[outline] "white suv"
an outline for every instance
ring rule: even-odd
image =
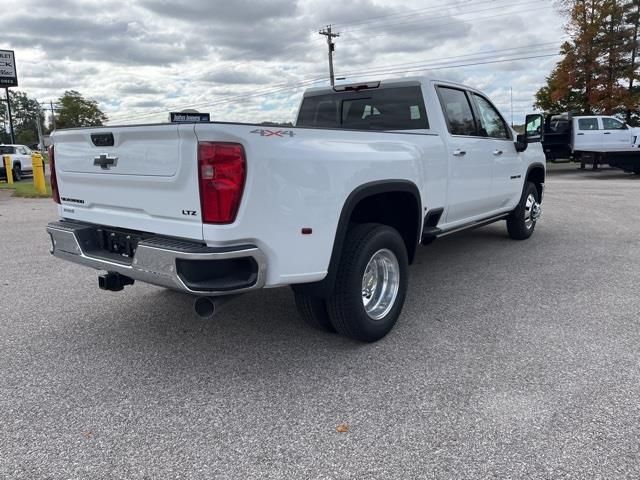
[[[0,144],[0,157],[7,155],[11,156],[11,161],[14,181],[20,181],[25,174],[32,175],[33,173],[32,158],[32,150],[23,145],[11,144]],[[6,177],[4,158],[2,158],[0,162],[0,177]]]

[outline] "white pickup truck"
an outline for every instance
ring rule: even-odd
[[[538,135],[527,134],[517,137],[487,97],[475,89],[448,82],[419,78],[391,80],[308,90],[304,95],[295,127],[284,128],[222,122],[86,128],[55,131],[50,152],[52,185],[61,220],[48,225],[54,256],[107,272],[98,278],[101,289],[117,291],[137,280],[194,294],[196,312],[207,317],[228,297],[263,287],[292,286],[299,313],[310,325],[363,341],[375,341],[388,333],[401,313],[407,290],[407,270],[419,245],[461,230],[505,219],[510,237],[524,240],[531,235],[540,216],[545,176],[545,160]],[[528,116],[527,125],[541,124],[539,116]]]
[[[33,175],[32,156],[33,152],[27,147],[23,145],[4,144],[0,144],[0,178],[6,178],[6,169],[3,160],[3,156],[9,156],[12,167],[12,175],[14,181],[20,181],[25,174]]]
[[[595,169],[600,162],[632,172],[640,174],[640,129],[631,127],[614,117],[602,115],[591,115],[575,116],[568,114],[548,115],[545,120],[543,147],[548,160],[573,157],[581,162],[584,169],[585,163],[592,163]]]

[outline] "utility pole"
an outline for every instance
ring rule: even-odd
[[[11,143],[15,145],[15,137],[13,123],[11,108],[10,102],[9,89],[5,87],[8,116],[8,117],[10,128]]]
[[[335,44],[332,39],[339,37],[341,35],[338,33],[332,33],[332,26],[328,25],[324,30],[319,31],[319,34],[327,37],[328,51],[329,64],[330,82],[332,87],[336,86],[335,85],[334,73],[333,64],[333,53],[335,50]]]
[[[511,85],[510,88],[510,92],[511,118],[511,127],[515,126],[514,125],[513,116],[513,89]]]
[[[55,130],[56,127],[55,122],[55,114],[54,110],[53,103],[51,100],[50,102],[51,116],[52,126],[52,130]]]
[[[38,146],[41,153],[44,149],[43,133],[42,128],[41,121],[41,117],[44,118],[44,115],[42,115],[42,111],[39,103],[37,103],[38,107],[37,117],[36,122],[38,137]]]

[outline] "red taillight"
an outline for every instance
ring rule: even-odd
[[[246,162],[245,153],[242,145],[233,143],[201,142],[198,145],[198,160],[200,195],[202,214],[202,222],[207,223],[222,224],[231,223],[235,220],[242,196],[246,174]]]
[[[60,198],[58,189],[56,172],[55,165],[54,146],[52,145],[48,147],[48,155],[50,166],[50,180],[53,200],[60,205]]]

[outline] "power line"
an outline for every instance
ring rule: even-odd
[[[261,96],[269,95],[286,91],[292,91],[324,80],[324,78],[318,78],[314,79],[308,79],[292,84],[281,84],[281,87],[273,86],[270,88],[248,94],[241,94],[214,101],[210,101],[176,108],[194,108],[216,106]],[[483,62],[478,62],[462,64],[450,64],[450,62],[427,63],[422,65],[417,65],[404,70],[390,70],[385,72],[385,74],[411,73],[424,71],[462,67],[486,64],[500,63],[535,58],[541,58],[559,55],[558,53],[551,53],[541,55],[509,58],[505,59],[501,56],[493,57],[497,60],[492,60],[491,57],[482,58]],[[167,109],[163,109],[152,112],[136,115],[123,116],[123,118],[129,120],[139,118],[143,118],[159,114],[166,113]],[[352,76],[361,76],[375,74],[376,70],[362,70],[353,72]]]
[[[398,67],[409,67],[413,65],[420,65],[426,62],[436,62],[441,60],[446,61],[446,60],[477,56],[480,55],[494,55],[498,53],[507,52],[515,50],[522,50],[524,49],[530,52],[543,49],[548,49],[551,47],[543,47],[546,45],[554,45],[558,42],[545,42],[545,43],[525,45],[525,46],[514,47],[510,48],[484,51],[454,56],[450,56],[410,62],[377,67],[370,71],[369,73],[375,73],[377,72],[384,73],[384,71]],[[346,72],[340,72],[340,77],[357,74],[359,71],[348,71]]]
[[[531,1],[521,1],[516,3],[512,3],[508,2],[503,4],[497,5],[490,7],[473,10],[467,10],[453,14],[448,14],[432,17],[425,19],[414,16],[412,16],[408,19],[403,19],[399,21],[390,22],[386,22],[376,26],[378,28],[393,26],[400,26],[412,24],[426,20],[434,20],[450,18],[454,18],[458,16],[464,16],[498,9],[502,9],[524,5],[531,4]],[[348,33],[358,32],[372,28],[368,26],[363,26],[356,28],[344,30],[345,34]],[[513,13],[518,13],[518,11],[514,11]]]
[[[292,88],[298,88],[302,86],[308,85],[322,80],[322,78],[318,78],[320,79],[305,80],[296,84],[291,84],[290,82],[283,84],[285,90]],[[261,91],[252,93],[254,94],[244,95],[239,95],[229,98],[241,100],[245,98],[249,98],[261,95],[272,94],[271,90]],[[196,104],[186,107],[181,108],[196,108],[211,105],[211,102],[203,102]],[[482,17],[478,20],[485,20],[505,15],[505,14],[493,15],[495,16]],[[381,72],[391,67],[385,67],[385,68],[374,70],[374,72]],[[147,114],[143,114],[144,118],[156,114],[152,112]],[[348,75],[360,74],[362,72],[347,72]],[[466,54],[458,57],[473,56],[478,54]],[[166,111],[165,109],[156,111],[158,114],[162,113]],[[133,117],[124,115],[122,118],[130,119]],[[276,93],[282,90],[283,89],[276,89]],[[228,99],[220,100],[226,103]],[[327,36],[327,38],[329,41],[332,37]],[[547,42],[550,44],[555,42]],[[512,14],[511,13],[507,13],[506,15]],[[448,57],[451,58],[457,58],[455,57]],[[508,48],[503,50],[509,50]],[[332,66],[330,61],[330,67]],[[411,63],[417,63],[416,61]],[[538,44],[541,45],[546,45],[544,44]],[[389,73],[394,73],[392,72],[386,72]],[[182,107],[175,107],[180,108]]]
[[[408,73],[418,72],[432,70],[437,70],[473,66],[491,64],[501,63],[510,61],[514,61],[534,59],[556,56],[560,55],[560,53],[549,53],[551,54],[546,54],[531,56],[521,57],[506,59],[471,63],[455,65],[434,66],[428,66],[421,68],[388,72],[393,74]]]
[[[174,107],[178,109],[185,108],[197,108],[210,105],[209,101],[196,104],[187,106],[188,107]],[[482,18],[476,20],[485,20],[511,14],[512,13],[505,13],[507,14],[502,14],[485,17],[480,17]],[[268,94],[271,92],[268,91],[264,92],[256,92],[255,94],[251,94],[250,97],[263,94]],[[289,82],[282,85],[284,86],[296,88],[295,83],[293,85]],[[359,72],[349,72],[342,75],[351,75],[359,73]],[[241,99],[245,96],[242,95],[232,97],[230,98]],[[332,66],[332,57],[330,54],[330,71]],[[122,118],[127,119],[132,118],[129,116],[123,115]],[[303,81],[302,85],[309,85],[308,81]],[[146,117],[151,115],[155,115],[155,113],[151,113],[143,115]],[[322,80],[321,78],[315,80],[311,80],[311,83]],[[167,111],[164,109],[158,112],[158,114],[162,113]],[[386,33],[381,35],[375,35],[372,37],[388,35]],[[437,24],[426,24],[425,26],[432,26]],[[328,42],[332,37],[327,36]],[[464,56],[470,56],[476,54],[468,54]],[[520,12],[529,11],[529,10],[520,10]],[[536,10],[541,7],[539,7],[530,10]],[[468,4],[470,5],[474,3],[474,1]],[[430,7],[424,10],[432,9]],[[446,23],[439,25],[448,25]],[[370,35],[367,39],[372,38]],[[448,57],[451,58],[457,58],[455,57]],[[241,64],[246,62],[240,62]],[[480,2],[475,2],[476,3],[482,3]],[[356,41],[361,39],[358,38]],[[333,35],[338,35],[337,33]],[[552,41],[548,43],[553,43]],[[543,43],[539,45],[544,45]],[[116,120],[118,117],[116,115]],[[333,77],[333,75],[330,76]]]
[[[377,68],[365,71],[365,75],[370,76],[382,76],[399,73],[415,71],[434,70],[451,65],[458,64],[455,62],[447,61],[440,61],[438,62],[432,62],[425,64],[418,64],[405,66]],[[545,55],[554,56],[560,54],[553,49],[545,48],[540,49],[532,49],[526,52],[516,52],[499,55],[487,55],[470,58],[460,58],[457,62],[475,62],[501,60],[505,61],[516,60],[513,55],[533,54],[540,55]],[[347,73],[338,72],[341,78],[348,78],[350,79],[362,77],[362,73],[358,71]]]
[[[515,57],[506,59],[487,60],[483,61],[467,63],[458,63],[447,65],[435,65],[428,64],[409,69],[390,71],[386,74],[396,74],[413,73],[434,70],[439,70],[455,68],[502,63],[506,62],[546,58],[561,55],[558,53],[545,54]],[[260,92],[256,92],[252,94],[236,96],[211,102],[200,106],[212,107],[226,104],[241,100],[252,98],[258,96],[279,93],[285,91],[291,91],[318,81],[316,80],[306,80],[294,85],[281,88],[275,88],[269,91]],[[132,120],[158,115],[166,112],[166,108],[162,110],[139,115],[130,116],[125,119]],[[357,74],[362,75],[370,74],[369,72],[363,70]]]
[[[275,85],[266,90],[262,90],[249,94],[241,94],[228,97],[219,101],[225,103],[244,100],[250,98],[263,95],[268,95],[288,90],[293,90],[316,83],[326,81],[325,77],[300,81],[296,83],[287,83],[278,88]],[[207,101],[189,105],[169,107],[144,114],[130,115],[124,115],[120,118],[129,119],[143,118],[164,113],[168,110],[179,110],[189,108],[201,108],[216,105],[218,101]],[[115,119],[119,118],[117,115]]]
[[[453,4],[450,2],[445,3],[408,11],[400,12],[378,16],[351,22],[338,23],[337,26],[343,29],[346,27],[372,23],[379,23],[384,19],[396,17],[406,17],[420,15],[426,12],[438,9],[443,9],[462,6],[463,5],[466,7],[479,4],[487,4],[486,0],[477,0],[479,1],[461,2]]]
[[[515,13],[521,13],[547,9],[551,6],[539,6],[527,9],[519,10],[515,12],[509,12],[493,15],[474,18],[473,23],[511,15]],[[457,21],[451,21],[453,22],[437,23],[428,23],[417,25],[409,26],[409,28],[402,28],[402,33],[406,32],[418,30],[430,27],[440,27],[459,23]],[[366,35],[361,38],[362,41],[369,41],[373,38],[377,38],[395,34],[395,32],[384,32],[373,35]],[[359,37],[350,37],[350,41],[357,38]]]
[[[444,57],[433,59],[390,65],[384,67],[380,67],[367,71],[368,74],[383,73],[392,73],[385,71],[391,68],[412,65],[425,62],[434,62],[438,60],[448,60],[452,59],[476,56],[482,54],[491,54],[513,50],[536,48],[545,45],[551,45],[557,42],[542,43],[526,45],[504,49],[500,49],[492,51],[475,52],[475,53]],[[269,94],[272,89],[280,86],[288,88],[297,88],[297,85],[302,86],[307,86],[311,83],[321,82],[326,77],[317,77],[310,79],[304,79],[296,83],[286,82],[273,85],[264,90],[254,92],[251,96],[263,94]],[[210,101],[206,101],[184,106],[167,107],[171,109],[197,108],[210,105]],[[341,73],[341,76],[361,75],[362,71],[349,71]],[[124,115],[120,116],[116,115],[112,120],[117,120],[118,118],[127,119],[132,117],[128,115]],[[241,99],[245,97],[245,93],[231,97],[226,97],[233,99]],[[166,112],[166,109],[157,110],[158,114]],[[151,112],[143,115],[144,117],[156,114]],[[559,39],[566,37],[566,35]]]

